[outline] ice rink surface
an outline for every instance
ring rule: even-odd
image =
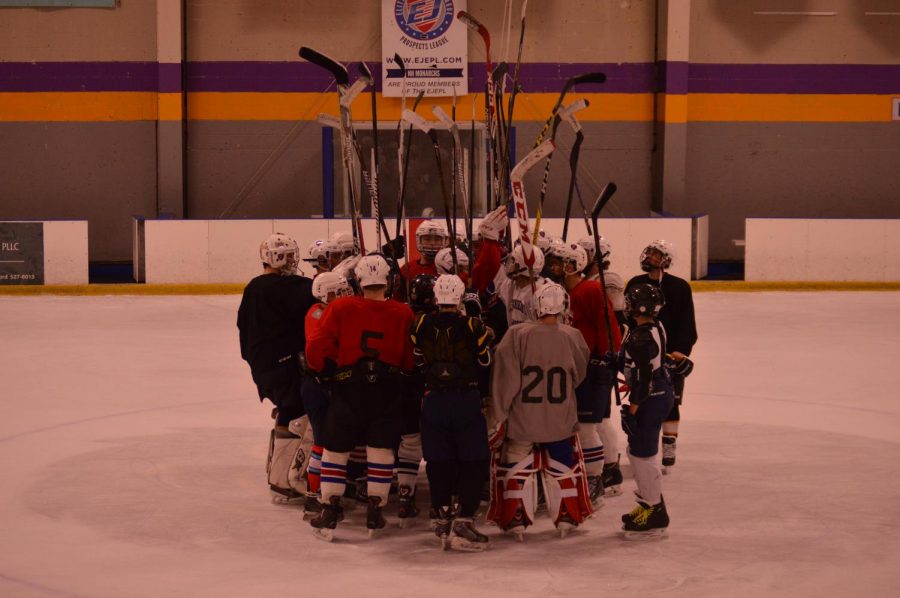
[[[240,360],[235,322],[239,296],[157,297],[0,297],[2,352],[0,359],[0,597],[261,596],[521,597],[526,596],[900,596],[900,401],[895,384],[900,365],[900,293],[835,292],[696,293],[699,342],[693,355],[697,367],[687,383],[676,467],[662,482],[672,522],[666,540],[628,543],[619,538],[619,516],[633,507],[627,465],[624,495],[610,499],[578,533],[560,540],[543,513],[521,545],[484,525],[492,544],[482,555],[439,551],[424,519],[413,529],[399,530],[393,500],[387,509],[389,529],[376,541],[365,538],[362,507],[350,512],[331,545],[314,539],[298,508],[270,504],[264,471],[270,409],[259,404],[246,365]]]

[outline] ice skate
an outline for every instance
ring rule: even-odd
[[[386,526],[386,522],[382,512],[381,501],[381,497],[373,496],[368,498],[368,505],[366,521],[366,525],[369,531],[369,538],[375,538],[378,534],[378,530],[382,529]]]
[[[270,484],[270,490],[271,500],[273,504],[284,505],[303,505],[305,499],[304,495],[293,489],[284,489]]]
[[[662,473],[667,474],[669,469],[675,465],[676,444],[677,436],[672,436],[662,435]]]
[[[597,509],[602,508],[604,504],[604,485],[601,476],[592,476],[587,476],[587,481],[589,498],[594,508]]]
[[[662,538],[666,533],[666,529],[669,524],[669,520],[664,501],[652,506],[645,502],[639,501],[638,506],[628,515],[623,516],[623,522],[624,538],[628,540],[644,540]]]
[[[321,513],[310,521],[310,524],[313,528],[313,534],[319,539],[330,542],[333,540],[333,535],[337,524],[343,517],[343,510],[341,506],[341,499],[337,496],[332,496],[328,503],[321,505]]]
[[[314,492],[308,492],[305,497],[303,517],[306,520],[310,520],[319,515],[322,511],[322,504],[320,503],[318,493]]]
[[[433,511],[432,526],[434,533],[440,540],[442,549],[446,550],[450,548],[450,535],[453,522],[452,517],[452,512],[450,506],[444,506],[439,509]]]
[[[560,538],[564,538],[570,533],[578,527],[578,523],[567,513],[563,512],[559,517],[555,525]]]
[[[412,487],[405,485],[400,485],[398,492],[399,498],[398,516],[401,528],[407,528],[413,526],[416,518],[419,513],[419,510],[415,503],[415,492]]]
[[[504,533],[513,537],[516,541],[521,542],[524,540],[524,535],[526,526],[524,513],[520,507],[515,514],[510,524],[503,528]]]
[[[479,532],[475,527],[473,520],[470,518],[458,518],[453,522],[450,537],[450,547],[454,550],[469,552],[480,552],[486,549],[489,541],[487,536]]]
[[[605,497],[619,496],[622,492],[621,487],[623,480],[623,476],[617,459],[615,463],[604,464],[603,471],[601,476],[603,484],[603,492]]]

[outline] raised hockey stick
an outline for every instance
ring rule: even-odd
[[[453,234],[455,235],[457,199],[461,199],[464,213],[464,221],[468,223],[469,217],[465,186],[463,163],[463,151],[457,122],[449,116],[437,105],[433,110],[434,115],[449,128],[453,141],[453,170],[454,174],[453,199],[453,219],[454,229]],[[466,225],[465,229],[468,245],[468,255],[471,265],[473,262],[471,252],[471,233]]]
[[[606,287],[603,266],[603,258],[601,254],[598,227],[597,223],[600,213],[616,191],[617,187],[614,182],[609,182],[601,192],[596,201],[591,213],[591,218],[593,226],[592,236],[593,236],[595,250],[594,259],[598,267],[602,291],[603,301],[604,319],[607,336],[609,351],[613,351],[613,340],[610,325],[609,302]],[[614,382],[613,386],[615,393],[617,406],[621,404],[621,399],[618,384]]]
[[[514,203],[519,230],[519,238],[522,245],[524,259],[530,273],[534,263],[534,256],[532,239],[529,229],[528,212],[523,183],[524,175],[541,160],[550,155],[556,149],[553,141],[548,139],[530,152],[511,170],[510,177],[512,199]]]
[[[352,102],[353,97],[361,91],[365,84],[359,85],[359,81],[349,88],[349,75],[345,66],[333,59],[306,46],[300,48],[299,53],[300,57],[330,72],[334,78],[337,86],[340,110],[340,128],[342,159],[349,181],[349,191],[351,207],[353,214],[354,224],[352,228],[354,239],[361,254],[365,254],[365,247],[363,234],[361,213],[359,209],[359,196],[355,180],[353,158],[351,151],[353,144],[352,121],[349,107]]]
[[[377,94],[373,75],[366,62],[359,62],[358,69],[361,78],[367,81],[370,86],[371,94],[372,125],[373,145],[370,163],[370,194],[372,201],[373,215],[376,219],[376,241],[378,250],[382,249],[382,231],[389,244],[391,239],[386,225],[382,216],[380,207],[378,135],[377,100]]]
[[[568,225],[570,218],[573,195],[577,182],[577,171],[581,145],[584,139],[584,135],[580,124],[574,115],[574,113],[587,107],[589,103],[586,99],[582,99],[572,105],[560,111],[561,116],[565,120],[572,126],[576,133],[576,139],[571,149],[569,163],[571,172],[562,235],[562,240],[566,242],[567,238]],[[588,221],[586,210],[584,214],[585,224],[588,232],[590,235],[592,230]]]
[[[520,32],[516,62],[512,82],[507,113],[507,130],[511,129],[516,96],[518,92],[518,79],[523,50],[524,40],[526,11],[528,0],[523,0],[521,13]]]
[[[448,234],[454,273],[458,274],[459,270],[455,242],[455,227],[451,220],[451,215],[450,200],[446,185],[442,159],[440,153],[440,147],[436,129],[422,117],[408,110],[403,113],[403,119],[428,135],[432,143],[440,184],[445,213],[445,217]]]
[[[403,155],[398,157],[398,163],[402,163],[402,174],[400,178],[400,185],[398,203],[398,216],[399,219],[404,217],[406,185],[409,164],[413,125],[410,124],[407,131],[406,138],[406,142]],[[414,114],[417,107],[424,96],[425,91],[421,90],[418,94],[413,104],[412,113]],[[398,220],[398,236],[399,232],[400,220]],[[402,114],[411,111],[404,109]],[[401,115],[401,121],[403,120]]]

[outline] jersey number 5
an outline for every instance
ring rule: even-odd
[[[533,374],[534,378],[522,389],[522,403],[541,403],[545,396],[550,403],[562,403],[567,396],[567,379],[565,370],[559,366],[551,368],[545,372],[541,367],[532,365],[524,367],[522,374],[526,377]],[[544,394],[531,394],[541,383],[544,380]]]
[[[360,350],[363,354],[376,360],[380,358],[380,353],[377,348],[369,346],[370,339],[384,339],[384,333],[365,330],[362,330]]]

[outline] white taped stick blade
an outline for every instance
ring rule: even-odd
[[[358,95],[367,87],[368,83],[363,78],[359,78],[340,96],[340,106],[344,108],[349,108]]]
[[[402,113],[402,119],[410,125],[426,133],[430,131],[431,127],[427,120],[411,110],[405,109]]]
[[[555,143],[548,138],[526,155],[513,169],[510,175],[511,180],[521,180],[524,176],[524,174],[540,161],[550,155],[555,149]]]

